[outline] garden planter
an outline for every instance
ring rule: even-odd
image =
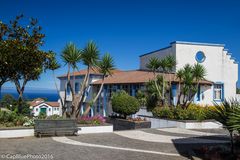
[[[113,125],[111,124],[103,123],[105,124],[97,125],[84,125],[78,124],[78,134],[84,134],[99,133],[109,133],[113,132]]]
[[[77,128],[76,120],[72,119],[66,119],[64,120],[35,120],[34,132],[35,136],[39,136],[41,137],[43,135],[55,136],[62,135],[76,135],[78,131],[78,126]]]
[[[150,128],[151,126],[151,122],[149,121],[132,121],[124,119],[112,118],[107,118],[107,123],[109,123],[113,124],[113,130],[131,130],[135,129]]]
[[[177,120],[163,119],[155,117],[147,116],[140,116],[138,117],[143,117],[147,119],[149,121],[151,121],[151,128],[165,128],[174,127],[186,129],[217,129],[222,128],[222,124],[214,120],[205,120],[201,121],[193,120]]]

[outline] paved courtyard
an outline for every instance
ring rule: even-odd
[[[224,130],[188,130],[173,128],[167,128],[163,129],[150,129],[126,131],[120,131],[112,133],[92,134],[88,134],[71,137],[56,137],[38,138],[32,137],[26,138],[4,139],[0,139],[0,159],[8,159],[12,158],[19,159],[26,155],[25,159],[39,159],[41,158],[36,156],[42,156],[42,159],[71,160],[79,159],[82,160],[99,160],[97,159],[106,160],[128,160],[162,159],[174,160],[183,159],[188,159],[191,154],[192,149],[200,146],[225,144],[229,143],[229,138]]]

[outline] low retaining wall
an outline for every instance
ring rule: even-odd
[[[78,134],[82,134],[93,133],[109,133],[113,132],[113,125],[105,125],[101,126],[78,126],[79,130],[78,129]]]
[[[107,123],[111,123],[113,125],[113,129],[114,131],[117,130],[131,130],[135,129],[150,128],[151,126],[151,122],[149,121],[135,121],[137,122],[126,120],[127,119],[112,118],[108,118],[106,119]]]
[[[174,120],[162,119],[151,117],[145,116],[141,116],[139,117],[144,117],[149,121],[151,121],[151,128],[166,128],[175,127],[187,129],[213,129],[222,128],[222,124],[214,120],[210,120],[200,121],[202,122],[192,120],[178,121]]]
[[[3,128],[5,129],[0,129],[0,138],[12,138],[27,137],[34,136],[34,128]],[[78,126],[78,130],[79,129],[77,133],[79,134],[96,133],[108,133],[113,132],[113,126],[111,125],[105,125],[103,126]]]
[[[12,138],[25,137],[34,136],[34,129],[32,128],[9,128],[9,129],[7,128],[5,129],[0,129],[0,138]]]

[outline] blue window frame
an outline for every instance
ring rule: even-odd
[[[204,62],[206,58],[205,54],[201,51],[198,51],[196,54],[195,58],[198,63],[203,63]]]
[[[70,88],[68,84],[67,87],[67,95],[70,95]]]
[[[201,86],[199,85],[198,84],[197,97],[197,101],[200,101],[201,90]]]
[[[76,82],[75,85],[75,91],[77,94],[80,90],[80,86],[78,82]]]
[[[223,101],[224,99],[224,84],[222,83],[216,83],[215,85],[214,83],[213,90],[213,97],[214,101]]]

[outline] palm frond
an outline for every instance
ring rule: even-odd
[[[80,62],[82,57],[81,58],[82,53],[81,53],[82,51],[76,47],[77,46],[73,43],[71,42],[67,44],[63,50],[61,56],[62,60],[66,63],[64,64],[68,64],[70,65],[74,68],[77,68],[77,63],[79,63]]]
[[[96,44],[92,41],[91,41],[89,42],[88,42],[82,53],[82,59],[84,64],[90,67],[95,66],[96,66],[99,60],[99,55],[100,53]]]
[[[111,56],[109,53],[105,53],[107,54],[104,54],[102,58],[99,62],[98,65],[100,73],[101,73],[105,76],[106,75],[112,75],[112,71],[116,68],[113,67],[115,67],[113,58]]]
[[[152,71],[155,72],[159,69],[160,65],[160,60],[158,58],[154,57],[150,58],[148,63],[147,63],[146,67]]]

